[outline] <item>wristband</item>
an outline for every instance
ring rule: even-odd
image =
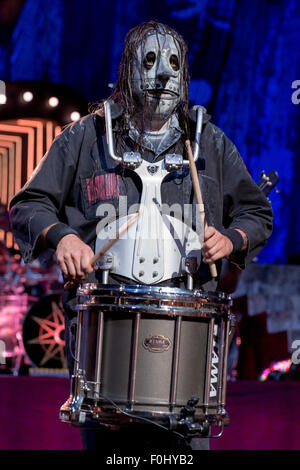
[[[227,228],[229,229],[225,229],[221,230],[221,233],[227,237],[228,238],[229,238],[233,245],[233,249],[232,253],[235,253],[241,251],[244,245],[244,239],[242,235],[236,230],[232,228]]]
[[[71,234],[73,234],[79,237],[79,235],[77,232],[67,225],[63,223],[58,223],[54,225],[48,230],[48,231],[45,238],[45,241],[48,247],[56,250],[58,244],[61,239],[65,236]]]

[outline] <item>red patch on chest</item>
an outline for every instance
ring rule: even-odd
[[[89,206],[99,201],[106,200],[114,198],[119,198],[119,176],[114,173],[108,173],[106,174],[100,175],[90,178],[86,178],[86,184],[88,199]]]

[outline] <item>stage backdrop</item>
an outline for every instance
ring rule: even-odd
[[[192,102],[206,106],[214,120],[236,144],[253,178],[257,180],[261,170],[276,169],[280,176],[280,194],[271,195],[275,214],[275,227],[272,239],[260,255],[260,262],[285,263],[290,256],[300,253],[300,220],[298,216],[300,163],[299,110],[298,102],[300,95],[294,87],[300,86],[300,3],[295,0],[254,0],[250,2],[235,0],[146,0],[142,2],[138,0],[90,0],[86,2],[79,0],[19,0],[15,2],[16,10],[12,15],[12,2],[8,0],[0,3],[0,79],[4,81],[37,80],[66,84],[81,92],[90,103],[109,95],[108,84],[115,82],[124,37],[129,28],[142,21],[156,19],[175,27],[187,40],[189,47],[191,80],[190,95]]]

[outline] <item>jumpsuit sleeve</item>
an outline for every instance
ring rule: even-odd
[[[248,246],[246,250],[235,253],[232,257],[232,261],[243,269],[249,264],[262,249],[271,235],[273,226],[273,213],[270,202],[268,200],[251,177],[238,151],[232,142],[223,134],[224,142],[223,165],[223,224],[224,228],[238,228],[245,232],[248,238]]]
[[[23,187],[12,199],[10,203],[10,221],[13,233],[15,237],[25,262],[28,263],[32,262],[46,247],[41,246],[38,239],[44,229],[50,225],[59,222],[63,222],[64,205],[74,179],[74,175],[76,170],[76,163],[78,159],[84,130],[80,122],[76,122],[65,129],[53,142],[50,148],[34,171],[31,177]]]

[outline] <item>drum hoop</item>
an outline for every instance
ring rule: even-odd
[[[231,296],[222,292],[207,292],[199,289],[191,290],[173,287],[166,287],[130,284],[119,284],[121,285],[109,284],[85,283],[80,286],[77,291],[77,296],[81,297],[89,295],[102,297],[106,295],[119,297],[127,295],[137,295],[141,298],[151,298],[155,295],[156,299],[161,298],[163,299],[172,297],[176,299],[181,297],[188,301],[189,299],[192,301],[203,299],[203,302],[211,302],[216,304],[231,305]]]
[[[162,308],[150,306],[146,309],[143,305],[129,306],[106,305],[96,304],[88,304],[84,303],[86,304],[77,305],[76,308],[77,311],[89,311],[94,307],[99,309],[99,313],[101,312],[105,313],[109,312],[126,313],[139,313],[147,315],[167,316],[172,318],[180,316],[189,317],[208,318],[206,319],[215,318],[228,318],[231,314],[227,311],[205,311],[201,310],[195,311],[188,311],[188,309],[183,309],[183,308],[176,310],[170,310],[170,307],[166,307]]]
[[[192,291],[185,289],[176,288],[138,285],[117,285],[88,283],[81,286],[77,291],[78,301],[77,310],[87,310],[93,308],[97,308],[103,312],[114,311],[112,312],[155,314],[153,315],[184,316],[208,318],[217,317],[228,317],[231,298],[225,294],[206,292],[198,290]]]

